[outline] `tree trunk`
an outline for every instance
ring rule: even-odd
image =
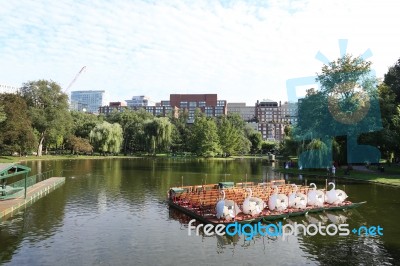
[[[42,156],[42,150],[44,138],[44,133],[41,133],[40,139],[37,151],[37,155],[38,157]]]

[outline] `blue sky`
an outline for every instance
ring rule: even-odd
[[[400,9],[400,2],[385,0],[381,1],[325,0],[289,1],[285,0],[257,1],[143,1],[130,0],[43,1],[10,1],[2,0],[0,11],[0,84],[19,86],[28,80],[49,79],[56,81],[65,89],[82,67],[87,67],[70,90],[106,90],[108,102],[130,99],[133,95],[147,95],[154,101],[168,99],[170,93],[219,93],[219,98],[234,102],[245,102],[251,104],[264,98],[279,100],[287,100],[286,79],[314,75],[322,68],[322,63],[314,58],[319,50],[330,60],[340,57],[338,39],[348,39],[348,52],[358,56],[370,48],[373,54],[370,58],[378,77],[383,77],[389,66],[393,65],[400,56],[400,20],[396,18]]]

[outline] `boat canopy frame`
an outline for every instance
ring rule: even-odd
[[[23,165],[12,163],[0,163],[0,199],[5,199],[8,197],[5,195],[10,188],[6,184],[8,179],[11,177],[19,175],[24,175],[24,196],[26,199],[27,187],[27,179],[28,175],[31,170],[32,169],[28,167]]]

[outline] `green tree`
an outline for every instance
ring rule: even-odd
[[[81,138],[89,139],[89,135],[92,129],[98,124],[102,122],[102,121],[99,117],[94,114],[87,113],[85,112],[75,111],[71,111],[71,114],[73,122],[72,131],[73,135],[74,135]]]
[[[123,142],[123,136],[122,127],[117,123],[111,124],[105,121],[100,124],[96,125],[96,126],[90,133],[90,140],[93,145],[96,149],[104,154],[109,153],[119,153]]]
[[[392,66],[390,67],[388,71],[384,76],[384,82],[390,89],[396,95],[395,100],[396,103],[400,103],[400,57],[397,62]]]
[[[125,155],[131,152],[140,151],[145,151],[147,148],[147,138],[146,134],[144,130],[145,120],[151,120],[155,117],[153,115],[143,109],[140,109],[136,111],[130,109],[126,109],[121,112],[113,112],[107,117],[107,121],[111,123],[118,123],[122,126],[124,139],[123,146],[123,151]]]
[[[300,102],[298,110],[298,123],[293,131],[293,135],[297,141],[302,143],[301,150],[304,157],[300,156],[300,159],[310,160],[310,165],[316,164],[320,166],[329,165],[332,159],[334,139],[338,140],[341,136],[346,136],[346,146],[358,151],[358,149],[369,148],[358,146],[358,137],[361,133],[376,130],[380,128],[378,116],[379,112],[378,95],[376,91],[376,79],[370,75],[370,70],[371,62],[363,60],[361,57],[354,57],[350,55],[346,55],[323,66],[321,73],[317,73],[317,80],[321,85],[321,89],[318,91],[311,89],[308,91],[306,97]],[[370,154],[376,155],[371,147],[367,153],[358,152],[350,152],[348,162],[361,162],[362,157],[371,157]],[[344,143],[341,141],[336,141],[337,146]],[[338,150],[342,150],[340,146]]]
[[[221,116],[218,120],[218,133],[220,146],[222,151],[224,155],[228,155],[228,156],[237,154],[242,151],[242,148],[246,140],[244,137],[244,131],[240,129],[243,128],[237,126],[236,120],[232,119],[232,121],[225,116]]]
[[[192,151],[196,153],[197,155],[205,157],[213,157],[222,152],[219,141],[218,132],[217,126],[215,120],[212,118],[207,118],[202,114],[195,114],[195,121],[192,127],[191,136]]]
[[[28,115],[28,109],[24,100],[21,96],[14,94],[0,94],[0,103],[4,108],[4,112],[6,119],[0,122],[0,125],[2,129],[0,133],[0,149],[4,152],[10,153],[17,152],[21,155],[25,152],[30,151],[36,144],[36,139],[33,130],[31,121]]]
[[[248,125],[246,125],[244,129],[244,134],[248,140],[249,140],[251,145],[250,148],[250,152],[253,154],[259,153],[261,149],[262,140],[262,136],[261,132],[258,131]]]
[[[68,96],[61,91],[61,87],[53,81],[39,80],[37,81],[31,81],[24,84],[20,91],[28,106],[29,112],[33,127],[38,133],[38,139],[37,156],[41,156],[42,154],[43,145],[48,137],[50,142],[67,135],[72,127],[72,119],[69,111]]]
[[[70,135],[67,139],[67,144],[70,149],[72,154],[76,153],[78,154],[82,152],[85,153],[92,153],[93,149],[93,146],[90,144],[88,139],[80,138],[82,137],[77,137],[73,135]]]
[[[144,123],[144,131],[147,137],[147,143],[148,151],[154,154],[158,151],[168,151],[171,143],[172,137],[171,138],[172,130],[172,125],[167,118],[162,117],[160,118],[156,117],[156,118],[146,120]]]
[[[263,153],[274,152],[278,147],[279,143],[274,141],[262,141],[261,146],[261,148]]]
[[[381,116],[383,128],[382,130],[375,132],[367,133],[363,134],[360,138],[360,142],[372,145],[380,148],[381,152],[385,155],[386,159],[390,160],[392,156],[393,152],[400,152],[398,140],[400,136],[399,135],[399,129],[396,123],[396,119],[398,116],[398,110],[397,112],[398,103],[396,103],[396,95],[389,86],[383,83],[378,86],[378,88]]]
[[[7,117],[6,118],[6,114],[4,110],[4,106],[0,106],[0,123],[4,121]]]
[[[241,132],[243,132],[245,131],[246,123],[239,114],[235,113],[229,113],[226,117],[228,120],[233,126],[235,128]]]
[[[191,132],[187,124],[188,116],[188,111],[186,110],[179,110],[178,116],[176,117],[171,114],[169,118],[172,124],[173,124],[172,135],[172,140],[171,147],[172,151],[176,152],[180,152],[189,151],[190,149],[190,136]]]

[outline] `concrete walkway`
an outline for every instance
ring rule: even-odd
[[[27,189],[26,200],[23,195],[17,198],[5,200],[0,200],[0,221],[4,220],[11,216],[22,208],[25,208],[65,183],[65,177],[53,177],[37,183]]]
[[[354,165],[352,166],[353,170],[355,170],[363,172],[375,173],[376,171],[366,168],[364,165]]]

